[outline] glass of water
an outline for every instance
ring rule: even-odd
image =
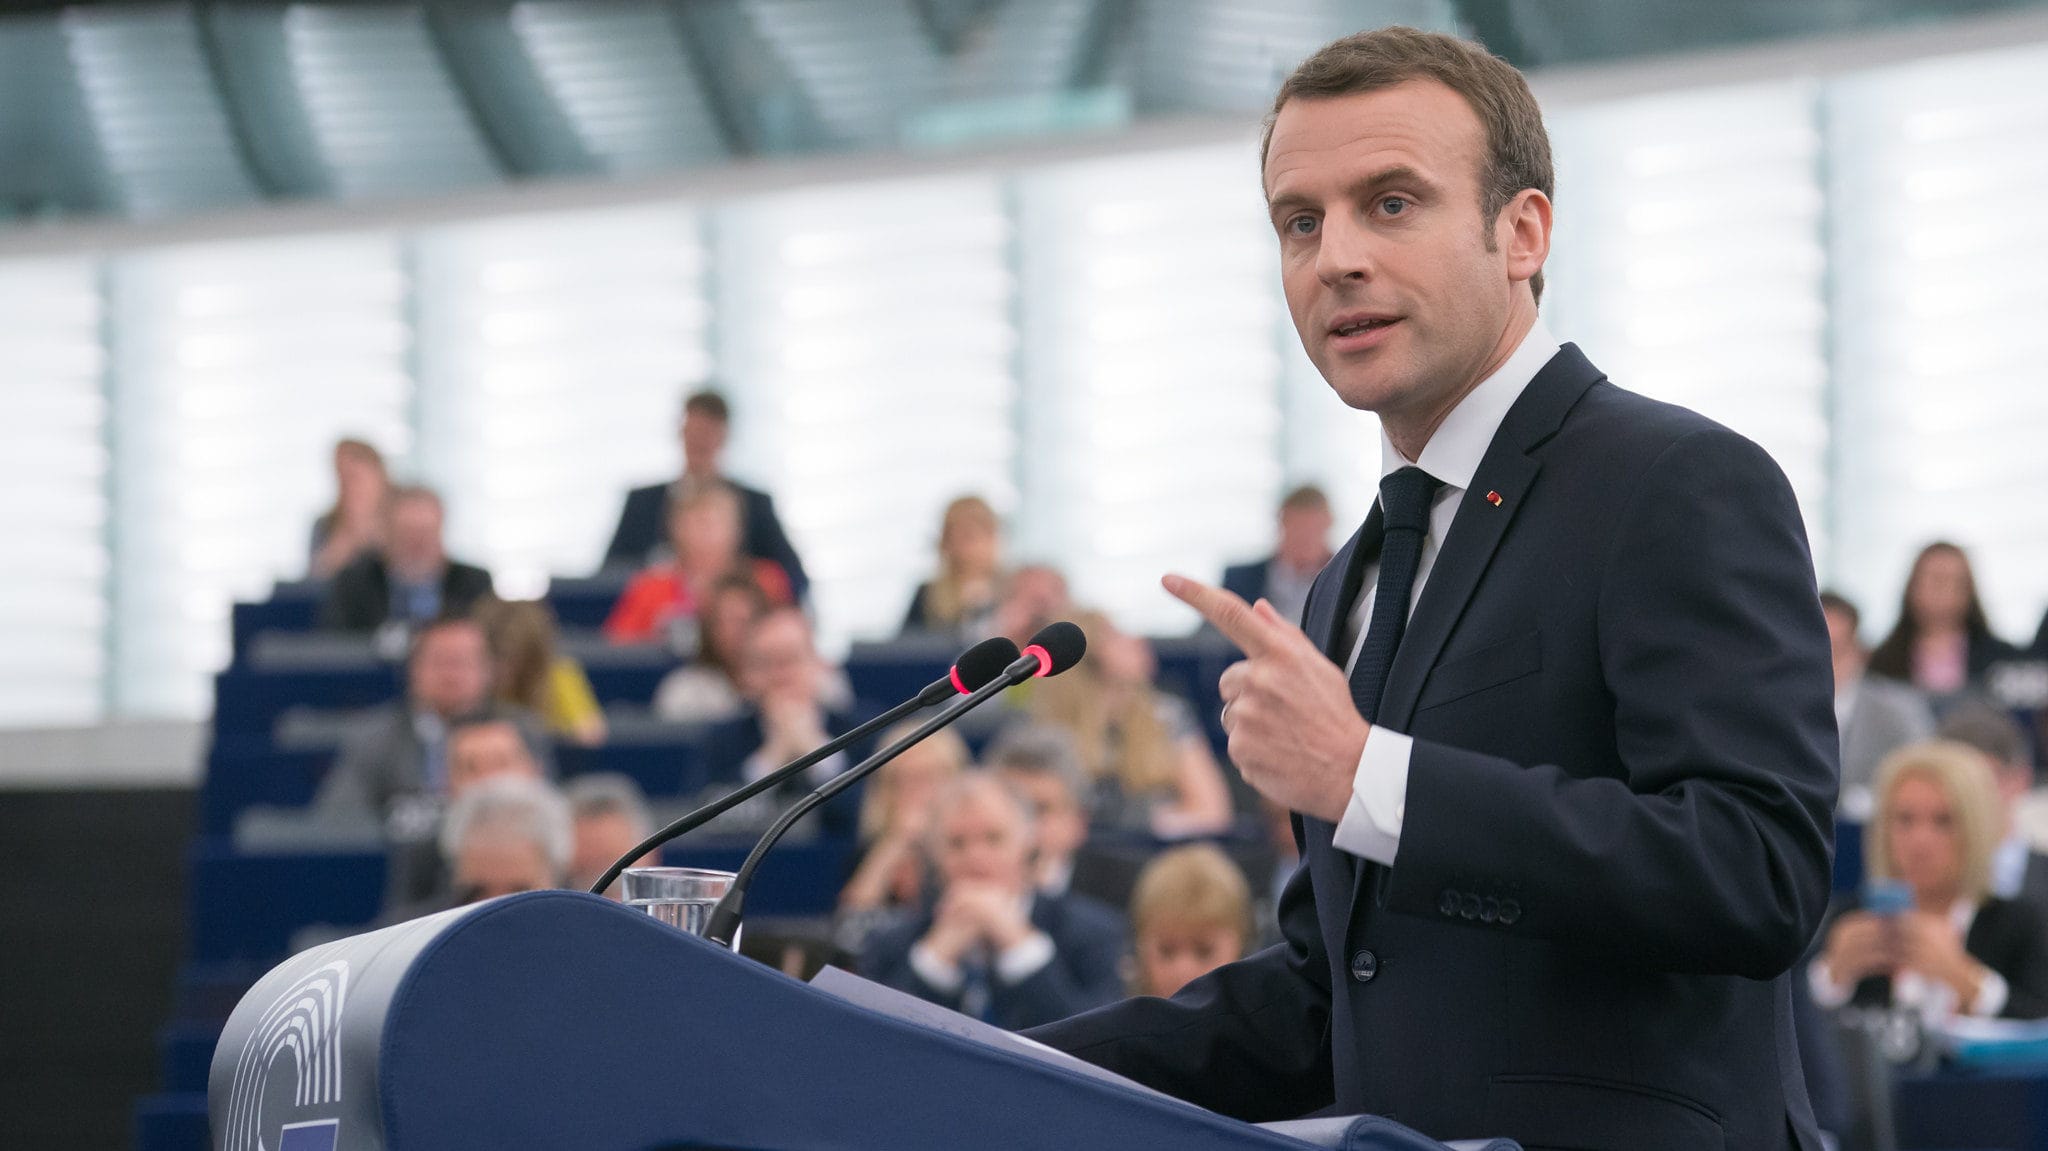
[[[624,903],[692,934],[702,935],[715,905],[730,887],[735,877],[733,872],[683,867],[628,868],[623,872],[621,896]]]

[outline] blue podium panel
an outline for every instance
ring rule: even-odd
[[[217,1151],[280,1148],[299,1131],[319,1131],[321,1149],[644,1151],[660,1147],[771,1148],[792,1151],[970,1146],[995,1151],[1030,1148],[1303,1149],[1307,1144],[1156,1095],[858,1007],[609,901],[573,892],[515,895],[311,949],[274,970],[253,988],[231,1017],[210,1070],[209,1112]],[[1385,1139],[1357,1145],[1388,1151],[1438,1146],[1391,1128]]]

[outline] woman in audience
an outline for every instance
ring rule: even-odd
[[[1130,910],[1136,966],[1133,993],[1169,998],[1191,981],[1243,956],[1252,938],[1251,898],[1249,884],[1240,870],[1218,847],[1196,843],[1164,852],[1149,862],[1141,872],[1132,895]]]
[[[492,599],[482,602],[475,613],[485,629],[497,670],[496,699],[523,708],[540,718],[550,736],[586,747],[603,743],[608,733],[604,714],[580,662],[559,652],[557,623],[552,611],[538,601],[503,601]]]
[[[630,581],[603,626],[604,634],[616,644],[666,640],[688,655],[698,647],[697,617],[715,583],[731,574],[751,575],[774,606],[794,603],[788,577],[777,564],[742,554],[742,507],[738,496],[729,486],[711,485],[692,491],[670,503],[666,525],[672,558],[643,571]]]
[[[769,608],[768,598],[750,574],[733,574],[720,579],[712,588],[700,614],[697,654],[689,664],[666,675],[657,688],[652,709],[660,719],[680,723],[706,723],[733,719],[748,706],[737,684],[738,660],[750,626]]]
[[[343,439],[334,446],[333,457],[337,495],[334,504],[316,520],[311,530],[309,577],[318,580],[327,579],[365,553],[382,545],[386,501],[391,485],[382,456],[374,446],[360,439]]]
[[[1096,825],[1144,829],[1165,839],[1216,833],[1231,823],[1232,805],[1227,782],[1190,707],[1182,700],[1155,688],[1156,661],[1148,641],[1123,633],[1099,612],[1081,612],[1075,618],[1087,636],[1089,657],[1065,675],[1036,683],[1027,706],[1036,718],[1064,727],[1074,736],[1093,785],[1091,808]]]
[[[903,633],[932,633],[956,636],[964,641],[977,641],[993,634],[994,617],[1002,588],[999,521],[991,505],[977,496],[966,496],[953,500],[944,511],[938,548],[940,561],[938,574],[917,589],[902,625]]]
[[[930,891],[929,861],[925,848],[936,798],[944,787],[969,767],[971,754],[957,734],[943,729],[884,766],[865,785],[858,821],[861,854],[839,898],[837,940],[848,952],[857,953],[869,932],[892,916],[922,907]],[[918,725],[908,721],[883,734],[880,743],[884,747],[911,733]]]
[[[1983,755],[1962,744],[1929,740],[1902,748],[1884,761],[1877,786],[1877,811],[1865,834],[1866,867],[1875,900],[1901,884],[1899,906],[1867,906],[1841,914],[1827,930],[1824,952],[1809,966],[1810,987],[1819,1006],[1898,1006],[1912,1009],[1931,1023],[1956,1015],[2031,1019],[2048,1016],[2048,924],[2032,906],[1991,896],[1991,857],[2001,826],[1995,785]]]
[[[2017,651],[1991,633],[1966,554],[1956,544],[1935,541],[1923,549],[1913,563],[1895,626],[1869,657],[1868,671],[1915,686],[1937,701],[1956,696],[1978,681],[1992,663],[2017,657]]]

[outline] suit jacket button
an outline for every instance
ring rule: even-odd
[[[1468,921],[1478,918],[1482,904],[1478,895],[1471,893],[1466,893],[1462,897],[1458,911],[1460,917]]]
[[[1500,901],[1494,897],[1486,897],[1482,902],[1479,917],[1482,923],[1494,923],[1500,916]]]
[[[1512,899],[1505,899],[1500,902],[1498,920],[1502,925],[1507,926],[1514,924],[1520,917],[1522,910],[1518,902]]]
[[[1375,953],[1370,950],[1360,950],[1351,957],[1350,972],[1355,980],[1361,983],[1369,983],[1376,977],[1379,964]]]
[[[1441,894],[1438,906],[1441,914],[1445,916],[1454,916],[1458,913],[1459,902],[1457,893],[1449,889],[1445,889]]]

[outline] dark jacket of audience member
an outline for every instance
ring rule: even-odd
[[[394,616],[392,586],[384,558],[371,553],[360,558],[337,573],[321,606],[320,623],[323,629],[371,633]],[[450,560],[439,583],[439,601],[427,615],[467,615],[480,599],[493,593],[492,576],[482,568]]]
[[[633,489],[627,497],[604,561],[606,567],[639,567],[652,562],[658,550],[666,545],[667,507],[672,487],[668,482]],[[780,523],[770,494],[727,479],[725,483],[739,495],[742,506],[742,549],[750,556],[776,563],[787,574],[793,594],[800,602],[807,595],[808,579],[798,555]]]
[[[1964,951],[2005,979],[2010,993],[1999,1014],[2001,1018],[2027,1020],[2048,1017],[2048,921],[2032,906],[2019,901],[1989,897],[1978,908],[1964,939]],[[1858,981],[1850,1001],[1853,1005],[1867,1007],[1891,1006],[1893,981],[1887,976],[1875,976]],[[1854,902],[1844,910],[1855,910]]]
[[[1052,939],[1056,951],[1053,960],[1018,983],[1008,984],[991,973],[988,982],[988,1018],[995,1025],[1014,1030],[1051,1022],[1123,997],[1124,989],[1119,967],[1126,947],[1124,920],[1115,910],[1082,896],[1034,896],[1029,917],[1033,925]],[[932,928],[933,916],[928,910],[910,920],[871,935],[858,961],[859,970],[868,978],[955,1010],[961,1009],[963,992],[935,989],[920,976],[910,960],[912,947]]]

